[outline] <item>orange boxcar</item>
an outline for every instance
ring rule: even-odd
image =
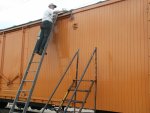
[[[81,8],[72,11],[71,15],[68,14],[60,15],[55,27],[54,36],[48,45],[47,54],[44,59],[38,80],[32,96],[31,102],[35,104],[41,105],[47,102],[49,96],[58,82],[59,79],[75,52],[80,48],[79,69],[79,74],[80,76],[85,66],[94,47],[97,47],[98,62],[97,89],[97,97],[96,108],[98,112],[102,111],[126,113],[150,113],[150,42],[150,4],[150,0],[107,0],[109,1],[102,2]],[[11,102],[14,98],[30,56],[34,47],[40,27],[39,27],[41,20],[36,21],[6,29],[0,31],[0,103],[1,107],[4,107],[7,102]],[[62,99],[66,92],[68,87],[75,76],[75,62],[67,74],[65,79],[56,93],[51,104],[58,105],[60,100]],[[94,109],[94,87],[84,108]],[[85,76],[88,78],[94,77],[94,61],[92,61],[89,69]],[[25,98],[26,92],[21,96]]]

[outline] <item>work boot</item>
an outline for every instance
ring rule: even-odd
[[[41,50],[37,53],[40,55],[42,55],[43,51],[43,49],[39,49]],[[47,55],[47,52],[45,52],[45,55]]]
[[[40,55],[42,55],[43,51],[44,50],[39,49],[41,50],[37,53]]]
[[[36,50],[33,52],[39,54],[39,52],[40,51]]]

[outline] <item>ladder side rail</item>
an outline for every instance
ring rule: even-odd
[[[95,58],[95,78],[94,91],[94,113],[96,113],[96,109],[97,95],[97,66],[98,68],[97,61],[97,56],[98,58],[97,54],[97,50],[96,49]]]
[[[55,88],[51,94],[48,101],[44,107],[41,113],[44,113],[45,109],[46,109],[48,104],[51,100],[57,90],[60,85],[66,74],[70,68],[74,60],[79,54],[79,48],[78,50],[75,54],[67,67],[65,71],[62,75],[62,76],[59,81]]]
[[[89,66],[97,50],[97,48],[95,48],[86,66],[81,76],[76,88],[75,87],[75,91],[74,91],[72,96],[66,107],[64,111],[64,113],[66,113],[69,106],[71,102],[77,91],[82,80],[85,74],[86,73]]]
[[[32,85],[32,87],[28,96],[27,103],[26,103],[24,108],[23,113],[26,113],[29,103],[30,100],[35,86],[38,76],[41,66],[42,65],[45,54],[47,48],[50,38],[51,36],[52,38],[52,34],[56,20],[57,20],[57,15],[55,19],[55,20],[52,26],[52,28],[50,32],[50,34],[45,45],[43,52],[41,57],[40,62],[37,69],[35,76],[34,81]]]
[[[82,110],[89,95],[93,86],[95,81],[91,81],[91,84],[89,90],[86,94],[83,100],[82,106],[80,108],[78,113],[81,113]]]
[[[79,63],[79,54],[77,57],[76,70],[76,78],[74,79],[78,80],[78,76],[79,72],[78,73]],[[77,99],[77,93],[75,93],[74,101],[75,100]],[[74,113],[75,113],[76,109],[75,110],[76,106],[76,103],[74,103]],[[75,83],[75,86],[77,86],[77,80]]]

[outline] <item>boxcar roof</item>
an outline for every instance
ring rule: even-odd
[[[68,16],[69,15],[71,14],[69,13],[76,14],[74,13],[79,13],[85,11],[93,9],[100,7],[101,7],[111,4],[116,3],[121,1],[125,1],[123,0],[108,0],[104,1],[101,1],[91,5],[86,6],[76,9],[70,10],[69,12],[65,13],[59,14],[59,18]],[[38,20],[27,22],[29,23],[26,23],[18,25],[4,29],[0,29],[0,34],[5,33],[3,32],[8,32],[20,29],[25,28],[30,26],[39,25],[39,24],[41,21],[41,19],[38,19]]]

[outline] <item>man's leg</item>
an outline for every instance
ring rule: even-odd
[[[40,47],[42,43],[42,41],[44,37],[44,31],[45,30],[41,29],[40,35],[40,39],[37,41],[35,48],[35,53],[39,53]]]
[[[45,29],[43,35],[44,33],[44,37],[42,42],[41,45],[39,53],[42,54],[43,51],[48,38],[51,31],[52,25],[52,23],[49,23],[47,29]]]
[[[44,30],[44,34],[45,34],[40,47],[39,53],[42,54],[43,51],[48,38],[49,34],[48,32],[47,34],[48,30]]]

